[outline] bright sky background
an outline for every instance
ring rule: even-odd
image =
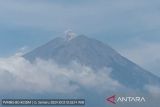
[[[84,34],[90,37],[95,38],[109,44],[110,45],[124,56],[135,62],[143,67],[148,70],[160,76],[160,12],[160,0],[0,0],[0,57],[6,57],[12,55],[17,52],[23,50],[28,49],[32,49],[58,36],[62,36],[65,30],[70,29],[74,31],[78,34]]]

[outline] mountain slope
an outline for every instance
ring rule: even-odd
[[[92,69],[96,71],[105,67],[109,67],[113,69],[112,70],[111,77],[116,80],[117,80],[123,85],[129,88],[134,89],[143,89],[145,85],[156,84],[154,85],[160,84],[160,78],[143,69],[134,63],[122,56],[113,49],[107,45],[101,42],[94,39],[89,38],[85,36],[81,35],[74,38],[70,40],[66,40],[62,38],[57,38],[38,48],[24,55],[25,58],[33,62],[36,58],[40,58],[46,60],[53,60],[58,63],[58,64],[63,66],[67,65],[73,61],[76,61],[81,64],[84,65],[91,67]]]

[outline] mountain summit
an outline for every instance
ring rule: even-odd
[[[118,81],[123,85],[126,87],[133,89],[142,89],[147,85],[154,84],[156,85],[160,83],[160,78],[145,70],[121,55],[109,46],[97,40],[89,38],[83,35],[77,36],[73,36],[73,32],[69,32],[69,41],[67,41],[63,38],[58,37],[51,41],[47,43],[24,55],[24,59],[25,58],[32,62],[37,58],[39,58],[45,60],[53,60],[58,64],[63,66],[67,65],[73,61],[76,61],[81,64],[84,65],[91,67],[93,70],[98,71],[98,69],[101,69],[105,67],[109,67],[112,69],[111,76],[114,79]]]

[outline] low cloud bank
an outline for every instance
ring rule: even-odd
[[[160,86],[148,85],[146,85],[145,88],[152,96],[156,97],[160,97]]]
[[[12,91],[14,90],[19,91],[40,92],[44,92],[65,93],[71,93],[76,91],[81,88],[86,89],[91,89],[105,91],[111,90],[115,90],[119,87],[121,87],[121,85],[117,81],[110,78],[110,72],[112,72],[112,68],[105,68],[100,70],[96,72],[90,68],[86,66],[77,63],[73,61],[73,63],[66,67],[61,67],[54,62],[52,61],[46,61],[39,59],[38,59],[33,63],[31,63],[27,60],[17,54],[17,55],[7,58],[0,58],[0,91]]]

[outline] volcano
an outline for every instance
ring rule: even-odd
[[[121,55],[116,51],[109,46],[109,45],[102,43],[102,42],[95,39],[89,38],[83,35],[79,35],[81,36],[78,36],[67,39],[59,37],[56,38],[26,54],[23,57],[31,62],[33,62],[38,58],[45,60],[53,60],[58,64],[62,66],[66,66],[72,62],[72,61],[76,61],[81,64],[87,66],[91,67],[94,71],[98,72],[98,70],[104,68],[104,67],[108,67],[112,68],[111,77],[126,87],[133,89],[141,90],[147,85],[156,85],[160,84],[160,78],[157,76],[142,68]]]

